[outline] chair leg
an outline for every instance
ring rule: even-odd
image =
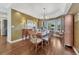
[[[37,53],[37,48],[38,48],[37,44],[35,44],[35,53]]]
[[[42,42],[42,50],[43,48],[43,40]]]

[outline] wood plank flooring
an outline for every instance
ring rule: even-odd
[[[51,40],[50,45],[47,46],[49,47],[44,46],[42,50],[41,47],[37,52],[36,54],[35,52],[34,45],[28,40],[24,40],[16,43],[10,44],[6,42],[6,37],[0,37],[0,55],[75,55],[75,53],[72,48],[66,47],[64,47],[62,42],[61,39],[55,38],[57,37],[52,37]]]

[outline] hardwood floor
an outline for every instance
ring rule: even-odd
[[[0,55],[75,55],[75,53],[72,48],[66,47],[64,47],[62,42],[61,39],[55,37],[51,37],[51,40],[49,45],[48,46],[44,46],[42,50],[42,48],[39,48],[37,51],[37,53],[35,53],[34,45],[28,40],[24,40],[16,43],[10,44],[6,42],[6,37],[0,37]]]
[[[51,43],[48,51],[48,55],[75,55],[75,53],[73,49],[69,47],[64,47],[64,46],[61,39],[54,37],[52,37]]]

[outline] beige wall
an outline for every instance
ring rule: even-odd
[[[72,5],[69,11],[68,10],[68,14],[75,14],[79,12],[79,3],[72,3]]]
[[[12,37],[11,39],[14,40],[20,39],[22,36],[22,30],[24,26],[24,22],[27,22],[27,20],[32,20],[35,24],[36,22],[38,26],[38,22],[39,20],[37,18],[27,15],[13,9],[11,11],[11,20],[12,30],[11,28],[12,32],[11,38]]]
[[[74,21],[74,46],[79,53],[79,15],[76,14],[74,18],[75,18]]]
[[[74,20],[74,46],[79,53],[79,15],[77,14],[79,11],[79,3],[72,3],[72,5],[68,13],[68,14],[72,14],[75,15]]]

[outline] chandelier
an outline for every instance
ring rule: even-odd
[[[44,12],[43,17],[43,29],[45,29],[45,23],[44,23],[46,19],[45,16],[46,18],[45,12],[46,8],[43,8]]]
[[[46,17],[45,13],[45,9],[47,8],[43,8],[44,11],[43,20],[45,20],[45,15]]]

